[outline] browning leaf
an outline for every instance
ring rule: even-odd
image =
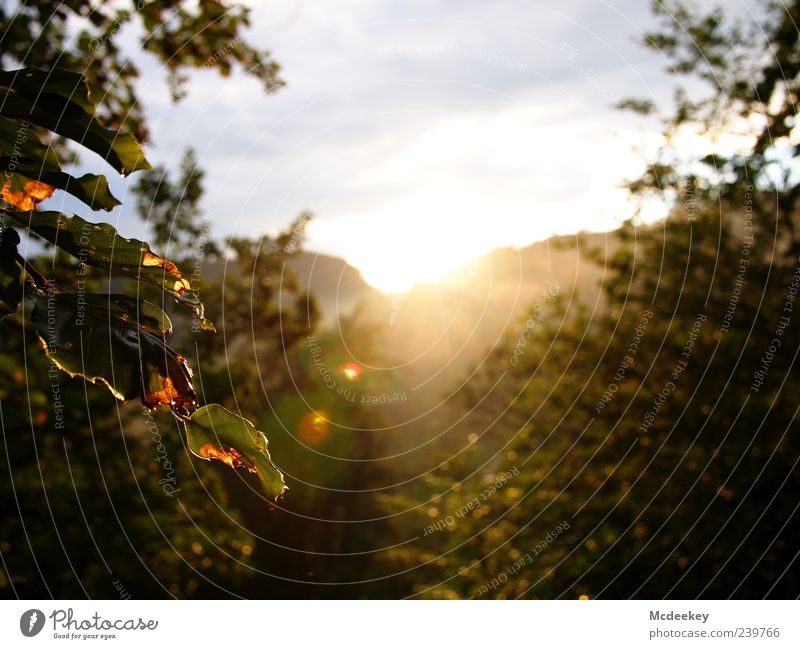
[[[138,396],[147,407],[166,405],[178,413],[187,414],[197,408],[190,371],[184,359],[167,345],[163,336],[148,331],[129,319],[120,319],[120,305],[116,303],[116,309],[100,308],[95,304],[82,304],[80,295],[52,293],[35,298],[31,321],[38,333],[44,351],[58,367],[72,376],[81,376],[92,382],[105,384],[117,399],[128,400]]]
[[[183,277],[175,264],[153,253],[147,243],[139,240],[120,236],[112,225],[104,223],[97,224],[89,222],[78,216],[67,216],[59,212],[50,211],[19,213],[10,211],[3,212],[16,220],[31,231],[76,257],[88,265],[110,269],[158,286],[176,298],[179,302],[192,309],[203,327],[213,329],[213,325],[205,320],[203,305],[198,299],[188,280]]]
[[[273,505],[286,489],[282,472],[272,463],[268,448],[268,443],[264,434],[256,429],[251,422],[217,404],[211,404],[200,408],[184,421],[189,449],[198,457],[209,460],[216,459],[233,468],[244,467],[257,476],[270,505]]]
[[[198,453],[200,457],[208,459],[216,459],[221,461],[230,467],[235,469],[243,465],[241,458],[241,454],[233,448],[230,448],[226,451],[209,443],[204,445],[200,448]]]
[[[38,204],[42,201],[52,196],[55,190],[55,188],[45,183],[33,180],[29,180],[17,175],[12,176],[6,175],[6,179],[2,191],[2,197],[8,204],[17,209],[23,211],[29,211],[37,208]],[[18,180],[21,182],[14,182]]]
[[[60,163],[52,148],[42,143],[34,131],[26,128],[21,122],[0,116],[0,168],[12,182],[11,190],[20,191],[26,181],[36,180],[68,192],[95,210],[111,210],[121,203],[111,193],[106,177],[86,173],[77,179],[62,170]]]
[[[144,254],[141,264],[143,267],[154,268],[163,268],[166,273],[174,277],[175,281],[172,290],[182,296],[187,291],[191,291],[191,284],[184,278],[183,278],[175,263],[148,251]]]

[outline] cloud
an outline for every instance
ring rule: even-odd
[[[194,145],[207,172],[208,194],[203,207],[219,233],[252,235],[279,230],[307,207],[317,214],[309,229],[308,247],[345,256],[378,283],[402,271],[401,260],[415,255],[415,240],[421,254],[436,255],[436,248],[419,242],[450,237],[457,251],[398,281],[398,285],[498,245],[524,245],[555,232],[612,227],[625,209],[618,183],[636,166],[637,158],[628,151],[636,126],[609,106],[621,96],[661,93],[666,81],[655,72],[662,63],[633,43],[648,12],[635,0],[612,6],[591,1],[567,2],[556,10],[525,2],[454,2],[414,0],[404,3],[345,0],[335,7],[309,2],[255,3],[250,39],[272,50],[290,84],[275,96],[265,96],[257,81],[241,75],[222,81],[213,70],[193,72],[187,100],[173,107],[166,99],[163,72],[147,62],[141,90],[155,126],[155,159],[174,167],[186,146]]]

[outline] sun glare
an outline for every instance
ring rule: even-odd
[[[357,363],[351,362],[347,363],[341,367],[341,373],[347,380],[352,381],[356,381],[361,378],[362,370],[360,366]]]
[[[586,229],[597,231],[613,229],[633,211],[620,180],[640,174],[642,161],[630,150],[643,139],[639,132],[620,130],[596,133],[545,111],[515,107],[488,118],[470,116],[437,120],[407,140],[374,147],[367,162],[360,160],[348,191],[336,194],[335,201],[319,208],[330,217],[311,223],[308,246],[343,256],[371,285],[388,294],[406,293],[418,283],[433,283],[477,257],[503,246],[525,246],[557,234],[570,234]],[[391,197],[364,204],[362,195]]]
[[[301,441],[312,446],[319,444],[327,438],[329,431],[329,422],[325,413],[309,412],[301,419],[298,428],[298,436]]]
[[[361,271],[366,281],[385,293],[406,293],[417,284],[435,282],[475,257],[487,253],[494,247],[486,232],[485,223],[481,223],[485,201],[476,196],[470,196],[468,190],[452,186],[444,186],[432,191],[427,191],[408,198],[385,212],[369,226],[362,228],[360,234],[364,245],[347,257],[348,261]]]

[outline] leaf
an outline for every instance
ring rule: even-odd
[[[39,336],[46,354],[60,368],[72,376],[81,376],[92,382],[105,384],[116,398],[125,401],[139,396],[145,406],[152,408],[158,405],[165,405],[180,413],[187,414],[197,407],[191,373],[184,359],[167,345],[162,335],[157,335],[136,325],[146,309],[131,298],[121,299],[117,296],[85,296],[50,292],[45,296],[35,296],[31,321]],[[137,319],[136,323],[121,317],[122,313],[133,314]],[[110,310],[102,303],[103,299],[114,306]]]
[[[6,227],[0,230],[0,319],[15,313],[22,298],[23,290],[21,277],[23,272],[16,260],[17,248],[20,241],[19,235],[15,230]]]
[[[39,181],[68,192],[82,201],[92,209],[97,210],[101,209],[109,211],[121,203],[111,194],[108,182],[104,176],[86,174],[77,179],[63,171],[57,157],[51,148],[41,143],[36,134],[15,120],[8,119],[0,116],[0,170],[6,172],[6,178],[11,177],[13,186],[20,187],[30,180]],[[17,207],[24,210],[30,209]]]
[[[256,475],[270,504],[274,504],[286,489],[283,475],[272,462],[268,449],[268,442],[264,434],[256,429],[251,422],[217,404],[210,404],[195,411],[188,420],[184,420],[189,448],[198,457],[209,460],[216,459],[233,468],[243,466]]]
[[[32,178],[38,178],[40,182],[51,186],[51,196],[52,188],[64,190],[77,198],[93,210],[101,210],[110,211],[121,203],[111,192],[106,178],[102,175],[86,174],[76,178],[67,173],[60,171],[52,172],[42,171],[30,165],[16,165],[16,174],[10,174],[12,178],[19,178],[33,182]],[[14,205],[18,209],[25,211],[33,208]],[[4,159],[0,157],[0,171],[4,165]]]
[[[78,294],[62,293],[62,299],[74,299],[75,306],[80,305],[101,318],[110,316],[118,326],[133,328],[139,328],[159,334],[172,334],[172,322],[164,311],[152,303],[122,294]]]
[[[51,197],[55,191],[54,187],[42,182],[32,180],[16,174],[6,175],[5,182],[1,191],[2,199],[7,203],[18,210],[27,211],[35,209],[41,201]]]
[[[193,310],[201,324],[205,322],[203,306],[199,301],[188,280],[183,277],[174,263],[153,253],[148,244],[139,240],[123,238],[110,224],[95,224],[76,216],[69,217],[55,211],[32,212],[21,214],[8,211],[9,215],[33,232],[89,265],[108,269],[131,276],[159,287]]]
[[[107,179],[103,175],[85,174],[76,178],[64,172],[51,172],[41,174],[41,180],[57,188],[68,192],[80,200],[92,209],[110,211],[121,203],[111,192]]]
[[[2,170],[7,171],[15,171],[14,167],[19,164],[38,164],[43,171],[57,171],[61,170],[57,155],[51,148],[41,142],[35,132],[31,130],[30,125],[15,119],[9,119],[0,115],[0,153],[3,157],[3,163]]]
[[[91,99],[89,86],[85,78],[82,74],[62,69],[55,69],[47,71],[33,68],[28,68],[10,71],[0,71],[0,85],[19,91],[35,93],[42,92],[59,95],[79,105],[87,112],[91,114],[95,109],[95,104]]]
[[[24,87],[18,90],[13,86],[0,87],[0,94],[4,95],[2,103],[2,112],[4,116],[38,125],[74,141],[99,154],[123,176],[137,170],[145,170],[151,168],[139,144],[132,135],[119,133],[101,126],[94,118],[80,103],[76,103],[57,93],[26,91]]]

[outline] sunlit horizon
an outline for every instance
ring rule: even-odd
[[[611,133],[597,133],[594,146],[585,148],[583,162],[592,162],[596,171],[582,193],[563,196],[558,193],[558,167],[544,169],[544,181],[537,189],[541,198],[528,204],[511,194],[504,183],[496,194],[492,190],[498,173],[491,160],[512,161],[519,141],[553,141],[549,149],[572,150],[569,129],[541,127],[534,119],[527,129],[519,115],[500,116],[488,131],[466,120],[454,120],[438,125],[432,134],[423,133],[418,141],[405,144],[391,155],[387,150],[363,171],[352,195],[394,182],[408,181],[408,192],[400,192],[392,203],[376,206],[373,213],[353,212],[322,200],[320,207],[322,217],[309,225],[306,250],[340,257],[357,270],[368,284],[387,295],[409,293],[416,285],[437,283],[470,262],[501,248],[521,249],[555,236],[567,236],[585,232],[610,232],[635,215],[638,224],[651,224],[667,216],[668,200],[632,201],[622,184],[644,172],[642,153],[652,157],[664,141],[657,131],[624,129]],[[752,137],[741,130],[712,137],[698,135],[694,126],[686,126],[675,138],[675,146],[689,158],[699,159],[713,152],[726,156],[752,146]],[[486,161],[481,177],[467,185],[446,171],[432,172],[423,179],[409,171],[429,163],[432,156],[448,162],[444,169],[462,168],[458,157],[470,154],[474,160]],[[520,160],[515,172],[523,179]],[[470,139],[470,145],[457,144]]]

